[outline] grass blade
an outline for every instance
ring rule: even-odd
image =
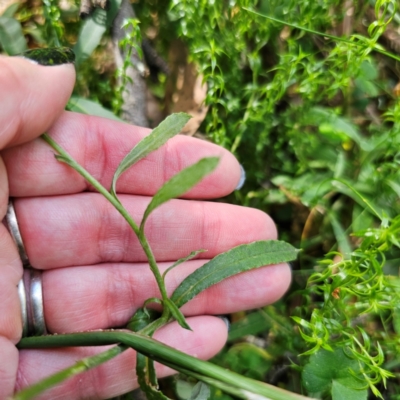
[[[238,246],[224,253],[220,254],[184,279],[172,295],[171,299],[179,308],[201,292],[211,286],[229,277],[241,272],[261,267],[267,265],[291,261],[297,257],[298,250],[286,242],[270,240],[272,241],[259,241],[248,244]]]

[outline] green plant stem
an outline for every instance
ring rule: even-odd
[[[286,25],[299,30],[324,37],[337,41],[343,42],[351,45],[362,46],[358,43],[345,38],[328,34],[321,32],[315,31],[311,29],[284,21],[279,19],[262,14],[245,7],[242,8],[249,12],[254,14],[265,18],[283,25]],[[379,53],[396,60],[400,62],[400,58],[394,54],[382,49],[378,47],[377,48],[374,42],[373,46],[369,46],[372,50]]]
[[[155,276],[163,301],[169,298],[166,290],[164,281],[158,267],[153,253],[145,235],[140,229],[118,198],[113,196],[110,192],[87,171],[80,165],[60,146],[46,133],[41,136],[60,156],[58,160],[66,163],[79,173],[81,176],[109,201],[128,223],[135,233],[148,259],[151,270]],[[167,317],[170,315],[168,309],[164,307],[163,315]]]
[[[158,362],[176,366],[206,377],[220,381],[225,385],[229,385],[240,390],[266,397],[271,400],[310,400],[310,398],[281,389],[274,386],[245,377],[205,361],[199,360],[191,356],[172,348],[149,337],[136,333],[116,330],[108,331],[104,330],[69,334],[63,334],[44,336],[24,338],[19,342],[18,347],[21,349],[34,348],[43,348],[77,346],[98,346],[122,343],[127,346],[131,347],[140,353]]]
[[[167,315],[167,313],[163,312],[162,316],[156,320],[150,323],[144,328],[137,332],[143,335],[150,336],[152,336],[156,330],[157,330],[171,321],[169,311]]]
[[[104,352],[88,357],[82,359],[72,366],[54,374],[40,381],[17,393],[13,398],[13,400],[29,400],[39,395],[45,391],[69,378],[95,367],[119,355],[129,348],[123,345],[118,345]]]

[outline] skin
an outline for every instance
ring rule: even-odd
[[[46,131],[105,186],[109,187],[113,171],[124,156],[149,130],[99,118],[63,111],[73,88],[76,73],[72,65],[43,67],[20,58],[0,58],[0,221],[4,217],[9,197],[13,197],[22,237],[32,266],[43,271],[43,285],[45,316],[48,332],[57,333],[124,326],[130,317],[149,297],[158,296],[158,291],[138,242],[120,215],[75,172],[67,166],[56,161],[52,150],[37,136]],[[126,172],[119,181],[117,190],[121,199],[138,223],[153,193],[171,176],[205,156],[220,156],[221,160],[217,170],[180,199],[167,202],[149,217],[146,232],[161,269],[165,270],[175,260],[201,247],[208,251],[172,270],[167,277],[167,288],[170,294],[185,277],[212,257],[237,245],[263,239],[276,239],[277,231],[271,218],[259,210],[205,201],[227,195],[236,188],[240,175],[240,167],[233,155],[216,145],[180,135]],[[275,301],[284,294],[290,283],[290,269],[286,264],[265,267],[238,275],[210,288],[184,306],[183,311],[193,332],[187,331],[172,323],[156,332],[155,338],[201,359],[211,358],[222,348],[227,338],[227,326],[217,315],[259,307]],[[4,225],[0,223],[0,360],[7,360],[0,365],[0,399],[7,398],[16,391],[86,356],[99,352],[103,348],[78,348],[18,351],[15,346],[21,338],[22,326],[17,288],[23,269],[15,246]],[[99,399],[113,397],[137,387],[135,375],[135,351],[128,352],[86,373],[71,379],[48,391],[41,399]],[[167,367],[157,366],[159,377],[173,373]]]

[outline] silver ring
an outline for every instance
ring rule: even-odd
[[[21,313],[23,325],[22,337],[30,336],[43,335],[47,333],[44,315],[44,308],[42,284],[42,272],[31,268],[24,246],[12,200],[10,199],[5,219],[6,225],[18,249],[20,257],[24,267],[23,277],[18,285],[18,291],[21,307]]]
[[[20,297],[22,308],[26,307],[26,318],[27,332],[26,336],[35,336],[47,334],[44,313],[44,308],[42,284],[42,275],[41,271],[35,270],[30,268],[26,268],[22,279],[25,289],[25,306],[23,302],[23,297]],[[24,327],[25,329],[25,320],[23,320]],[[24,315],[24,311],[22,311],[22,315]]]
[[[29,265],[29,262],[22,239],[15,211],[13,204],[12,199],[10,199],[8,205],[7,214],[6,212],[5,220],[9,231],[16,245],[22,262],[24,266]]]

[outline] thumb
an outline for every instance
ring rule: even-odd
[[[56,66],[42,66],[22,58],[0,56],[0,149],[29,141],[43,133],[53,124],[63,110],[73,90],[75,79],[75,72],[73,64],[64,64]]]

